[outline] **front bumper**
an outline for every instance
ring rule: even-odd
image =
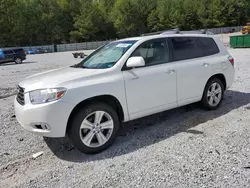
[[[24,129],[37,135],[47,137],[64,137],[66,133],[67,123],[69,117],[74,107],[74,105],[72,104],[66,103],[62,101],[57,101],[49,103],[34,105],[28,102],[23,106],[17,102],[16,97],[14,103],[15,110],[15,114],[18,121]],[[40,124],[44,124],[48,125],[48,129],[44,129],[38,128],[34,125],[38,125]],[[25,102],[30,99],[27,93],[25,95]]]

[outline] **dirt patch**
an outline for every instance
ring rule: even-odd
[[[17,88],[0,88],[0,99],[8,98],[9,97],[17,94],[18,90]]]

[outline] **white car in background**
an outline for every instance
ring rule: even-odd
[[[210,34],[170,32],[160,34],[124,39],[112,42],[98,49],[79,63],[73,66],[49,71],[28,77],[19,84],[19,92],[15,100],[15,112],[18,121],[25,129],[35,134],[46,137],[63,137],[67,135],[79,151],[87,153],[97,153],[109,147],[114,141],[121,123],[178,107],[200,101],[207,110],[216,110],[222,102],[224,91],[232,85],[234,77],[234,60],[219,39]]]

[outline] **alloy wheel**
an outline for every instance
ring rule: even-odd
[[[213,106],[217,106],[220,102],[222,97],[222,89],[220,85],[221,84],[215,83],[213,83],[209,88],[207,94],[207,100],[209,105],[215,107]]]
[[[110,138],[112,134],[114,127],[114,122],[112,118],[107,112],[103,111],[95,111],[90,114],[85,118],[81,124],[80,129],[80,136],[81,140],[86,146],[91,147],[99,147],[105,144]]]

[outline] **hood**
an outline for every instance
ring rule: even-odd
[[[63,83],[71,81],[75,79],[83,78],[83,79],[91,76],[99,74],[105,72],[104,69],[93,69],[73,68],[68,67],[66,68],[62,68],[48,71],[41,73],[36,74],[28,77],[19,83],[19,86],[25,88],[25,92],[31,91],[33,90],[46,88],[59,87],[63,87]]]

